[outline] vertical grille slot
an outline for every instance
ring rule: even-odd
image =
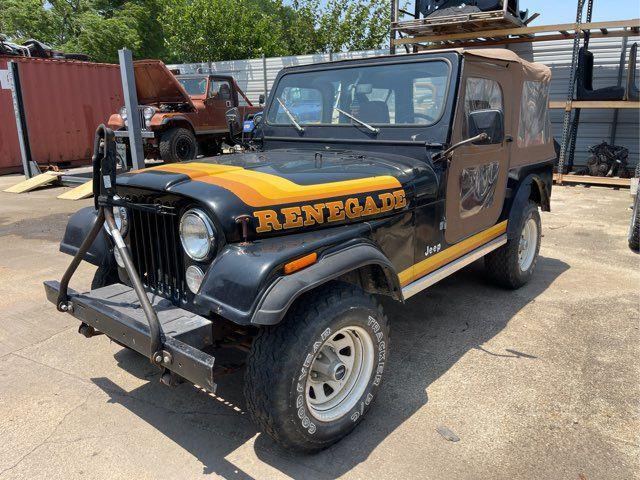
[[[130,209],[130,223],[129,230],[132,258],[142,282],[149,291],[169,299],[176,305],[186,300],[186,294],[183,263],[180,246],[177,216],[157,213],[135,209]]]
[[[140,120],[141,130],[147,130],[146,123],[146,121],[144,117],[144,106],[139,106],[138,109],[139,118]]]

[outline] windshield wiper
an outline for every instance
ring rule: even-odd
[[[372,132],[377,134],[380,130],[359,119],[343,110],[335,106],[334,105],[334,110],[344,115],[359,124],[363,126]]]
[[[296,120],[294,115],[292,113],[279,98],[275,98],[279,103],[294,126],[300,133],[303,133],[305,130]]]

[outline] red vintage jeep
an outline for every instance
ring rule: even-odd
[[[262,107],[253,105],[231,76],[204,74],[174,75],[160,60],[144,60],[134,62],[134,68],[139,108],[140,123],[142,130],[145,158],[161,159],[168,163],[194,159],[199,153],[209,157],[218,154],[223,140],[229,142],[229,128],[224,114],[231,108],[237,107],[242,117],[261,111]],[[123,132],[128,128],[129,113],[124,106],[118,112],[112,115],[107,123],[112,130]],[[119,142],[127,144],[127,137],[119,135]]]

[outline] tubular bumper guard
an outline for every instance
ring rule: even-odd
[[[85,325],[92,327],[85,336],[91,336],[103,333],[118,343],[138,352],[148,358],[152,356],[149,327],[138,298],[133,288],[120,284],[115,284],[82,294],[68,288],[68,307],[66,311],[82,322],[81,333]],[[158,366],[211,392],[215,392],[216,386],[214,382],[214,357],[200,350],[212,344],[212,321],[175,306],[162,297],[152,296],[151,303],[158,316],[163,334],[163,356],[155,362]],[[61,284],[57,281],[46,281],[44,285],[47,299],[57,305]]]

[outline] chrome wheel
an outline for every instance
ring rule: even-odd
[[[371,377],[374,365],[374,345],[373,340],[368,332],[362,328],[355,326],[342,328],[327,338],[317,351],[311,363],[306,383],[306,403],[311,414],[318,420],[328,422],[338,419],[347,414],[356,404],[363,394]]]
[[[538,231],[536,221],[530,217],[527,220],[522,230],[518,248],[518,261],[521,272],[527,271],[531,266],[534,260],[537,251]]]

